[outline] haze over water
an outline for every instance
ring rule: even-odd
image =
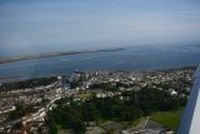
[[[95,49],[111,47],[113,48],[118,47],[132,46],[140,44],[155,44],[166,45],[169,43],[175,44],[178,42],[200,42],[200,0],[61,0],[57,1],[53,0],[0,0],[0,57],[5,57],[5,56],[47,52],[52,51],[66,51],[88,49]]]
[[[78,55],[64,56],[10,63],[0,65],[0,79],[7,77],[14,79],[29,78],[70,73],[75,69],[86,70],[140,70],[159,69],[192,65],[198,65],[200,57],[200,1],[196,0],[114,0],[61,0],[57,1],[53,0],[0,0],[0,58],[21,55],[28,55],[42,53],[81,50],[94,50],[112,48],[126,48],[125,50],[113,52],[90,53]]]

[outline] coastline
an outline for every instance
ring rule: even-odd
[[[147,70],[137,70],[133,71],[125,70],[98,70],[84,71],[80,70],[80,72],[86,72],[103,71],[114,72],[112,73],[117,72],[142,72],[140,73],[148,72],[146,73],[159,71],[162,72],[167,72],[181,70],[188,70],[186,69],[196,70],[198,66],[199,65],[187,65],[189,66],[173,67],[165,68],[161,69]],[[36,77],[26,78],[22,76],[21,77],[19,76],[12,76],[4,77],[0,77],[0,83],[6,83],[19,82],[31,80],[38,80],[44,78],[48,78],[60,76],[55,74],[56,75],[52,75],[40,76]],[[70,76],[72,74],[61,74],[61,76],[68,76],[66,75]]]

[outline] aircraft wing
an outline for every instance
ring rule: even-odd
[[[178,134],[200,134],[200,64],[194,76],[195,81],[194,82],[190,95],[187,105],[184,112],[180,126],[178,132]]]

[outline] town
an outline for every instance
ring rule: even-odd
[[[155,89],[168,95],[173,99],[181,100],[180,107],[184,107],[189,95],[193,81],[192,78],[196,67],[187,67],[183,68],[151,71],[137,71],[133,72],[125,71],[76,71],[70,76],[59,76],[55,78],[45,78],[48,80],[44,80],[36,79],[28,82],[26,81],[21,82],[20,84],[16,82],[12,83],[4,83],[0,84],[0,133],[5,134],[35,134],[40,133],[45,134],[52,133],[49,113],[53,112],[61,106],[69,106],[73,103],[85,104],[88,102],[94,102],[94,99],[103,100],[110,98],[116,98],[122,101],[130,101],[131,97],[126,95],[129,93],[139,93],[146,89]],[[144,119],[134,126],[130,125],[126,125],[126,127],[111,128],[113,133],[129,134],[150,133],[174,133],[174,130],[152,120],[148,114]],[[107,133],[110,131],[109,126],[115,122],[109,120],[106,124],[100,126],[94,118],[89,121],[84,123],[85,128],[83,133]],[[178,106],[164,107],[164,105],[161,109],[168,111]],[[73,133],[72,128],[71,131],[66,131],[63,133]],[[113,126],[121,126],[118,124],[114,124]],[[125,118],[124,118],[124,120],[130,120]],[[46,81],[43,83],[40,81]],[[80,133],[80,132],[73,132],[75,133]]]

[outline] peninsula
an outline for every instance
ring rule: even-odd
[[[14,62],[27,60],[40,59],[46,58],[59,56],[74,55],[82,54],[91,53],[107,52],[110,52],[121,51],[125,49],[126,48],[115,48],[111,49],[107,49],[91,50],[87,50],[77,51],[73,51],[57,52],[51,52],[39,54],[25,55],[18,56],[4,57],[1,58],[0,56],[0,64],[2,64]]]

